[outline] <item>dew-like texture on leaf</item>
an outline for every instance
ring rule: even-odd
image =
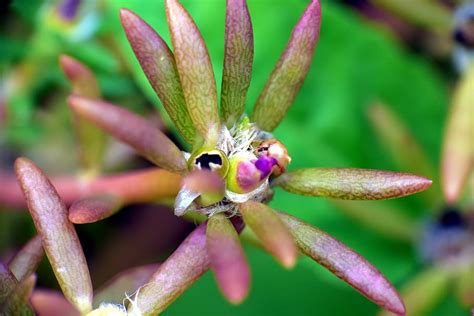
[[[29,278],[20,283],[17,280],[12,273],[4,263],[0,262],[0,315],[21,315],[28,316],[35,315],[28,304],[28,295],[31,289],[30,284],[24,282],[29,280]]]
[[[211,263],[211,267],[214,272],[215,277],[220,288],[225,297],[232,303],[237,304],[243,301],[248,294],[250,283],[250,274],[249,267],[239,240],[238,234],[229,219],[221,212],[210,217],[207,226],[206,234],[207,236],[207,247]]]
[[[94,307],[98,307],[103,302],[119,304],[123,303],[124,296],[125,292],[129,295],[135,292],[148,281],[153,274],[158,268],[160,264],[148,264],[150,265],[141,266],[128,269],[116,275],[104,285],[95,292],[94,299]]]
[[[210,268],[210,261],[206,245],[206,223],[203,223],[194,230],[181,244],[178,248],[158,269],[144,287],[141,288],[136,299],[136,303],[129,307],[129,313],[132,314],[138,310],[145,315],[155,315],[161,312],[175,300],[201,276],[205,272]]]
[[[188,143],[192,144],[195,136],[195,128],[189,115],[179,77],[176,67],[176,63],[173,55],[169,48],[162,38],[144,21],[134,13],[125,9],[121,9],[121,18],[122,24],[130,44],[142,68],[150,83],[179,132]]]
[[[222,78],[221,101],[221,114],[223,122],[230,127],[238,120],[245,110],[245,104],[247,92],[251,79],[254,47],[252,25],[247,5],[245,0],[227,0],[226,17],[225,46],[223,75]]]
[[[215,77],[213,71],[208,51],[203,39],[196,25],[188,13],[177,0],[166,0],[166,13],[172,41],[174,50],[175,59],[189,114],[196,128],[203,138],[212,143],[217,141],[217,134],[220,122],[219,118]]]
[[[122,200],[120,197],[112,195],[101,195],[83,199],[77,201],[72,204],[69,210],[69,219],[72,223],[79,224],[92,223],[106,218],[112,215],[119,210],[122,205]]]
[[[455,203],[461,193],[470,171],[473,167],[474,161],[474,64],[469,69],[459,83],[455,91],[450,116],[447,124],[443,146],[442,157],[442,185],[445,197],[448,203]]]
[[[10,270],[15,276],[18,281],[21,282],[35,271],[40,262],[43,257],[44,252],[40,235],[36,235],[23,246],[21,250],[15,255],[9,263],[8,266]]]
[[[301,169],[283,174],[274,183],[280,186],[287,191],[294,193],[308,196],[325,197],[350,200],[380,200],[400,197],[413,194],[427,189],[431,184],[431,180],[410,174],[394,172],[363,169],[339,168],[341,169],[325,168],[315,168],[311,169]]]
[[[284,117],[287,111],[293,102],[309,70],[316,44],[319,37],[319,33],[321,20],[321,12],[320,5],[318,0],[312,0],[311,4],[308,6],[300,20],[294,28],[288,44],[272,72],[255,105],[252,116],[252,120],[262,129],[266,131],[271,131],[276,128]]]
[[[26,158],[18,158],[15,163],[16,174],[27,201],[28,207],[36,228],[42,239],[43,246],[56,277],[66,298],[82,312],[90,312],[92,305],[92,287],[86,260],[79,240],[73,225],[68,219],[68,211],[56,191],[42,171]]]
[[[187,169],[186,162],[179,148],[165,135],[157,128],[145,119],[120,107],[106,102],[74,96],[69,97],[69,103],[75,113],[89,120],[108,132],[116,138],[130,145],[142,156],[161,167],[168,170],[182,172]]]
[[[79,316],[82,314],[62,296],[60,292],[49,290],[42,289],[38,289],[33,292],[31,299],[31,303],[38,315],[57,316]]]
[[[243,217],[244,221],[252,230],[262,243],[263,247],[274,256],[275,256],[282,265],[288,268],[294,266],[298,255],[296,246],[290,233],[279,217],[278,217],[276,212],[264,204],[252,201],[248,201],[240,205],[239,210]]]
[[[351,285],[365,296],[379,305],[399,315],[405,315],[405,307],[398,294],[388,280],[373,266],[358,254],[335,239],[320,230],[300,221],[292,216],[280,213],[280,217],[290,230],[294,237],[297,244],[303,253],[307,255],[332,272],[338,277]]]
[[[78,148],[79,158],[84,171],[89,172],[96,173],[100,171],[101,166],[105,150],[105,144],[106,140],[105,135],[100,129],[90,122],[74,114],[74,119],[75,131],[78,143]],[[60,63],[63,71],[69,80],[72,86],[72,90],[73,94],[96,99],[100,99],[100,89],[96,78],[90,69],[72,57],[65,55],[60,55]]]

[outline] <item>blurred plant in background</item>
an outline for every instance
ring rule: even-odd
[[[292,165],[296,168],[310,164],[325,165],[373,167],[391,169],[396,168],[384,151],[372,146],[374,140],[370,135],[370,127],[363,121],[364,106],[374,98],[385,100],[405,119],[428,151],[429,157],[435,157],[446,101],[446,72],[432,71],[433,66],[418,56],[408,54],[384,33],[363,22],[349,10],[332,3],[325,3],[324,17],[325,25],[322,30],[314,74],[310,71],[308,81],[296,101],[298,105],[288,112],[287,118],[275,132],[276,137],[284,140],[289,153],[306,153],[292,161]],[[355,314],[373,314],[375,309],[338,283],[332,283],[332,279],[304,260],[291,272],[283,273],[256,250],[248,247],[247,252],[250,261],[258,270],[253,279],[253,293],[245,303],[237,308],[231,308],[220,299],[210,277],[206,276],[180,298],[178,304],[171,305],[169,313],[194,313],[198,311],[209,314],[224,311],[233,315],[267,313],[279,314],[292,313],[308,314],[318,304],[318,314],[339,314],[349,307]],[[365,231],[358,231],[354,239],[354,224],[335,213],[329,203],[318,199],[296,199],[280,191],[271,203],[273,208],[301,208],[295,214],[335,235],[360,251],[398,283],[410,271],[413,260],[408,248],[389,243]],[[258,68],[254,73],[248,95],[249,100],[255,100],[278,53],[284,45],[284,36],[271,38],[265,34],[286,34],[306,3],[289,3],[282,1],[272,5],[258,2],[249,4],[257,28],[255,58]],[[113,100],[144,112],[143,108],[149,101],[144,100],[136,90],[126,72],[104,71],[102,67],[112,60],[105,58],[99,63],[91,62],[82,56],[93,55],[85,44],[77,48],[84,55],[72,55],[88,64],[98,75],[104,98]],[[223,54],[222,29],[215,26],[224,11],[223,4],[211,1],[195,4],[183,1],[197,21],[209,47],[217,80],[222,72],[219,62]],[[104,1],[102,22],[111,33],[116,35],[122,33],[117,22],[117,12],[120,7],[129,7],[141,15],[157,29],[165,28],[162,3],[118,1],[111,3]],[[123,62],[124,68],[131,69],[140,88],[145,91],[150,103],[159,104],[134,58],[125,37],[115,36],[118,44],[117,52],[124,54]],[[78,177],[68,177],[70,192],[81,192],[80,197],[94,195],[94,189],[79,191],[84,168],[80,167]],[[387,204],[413,210],[423,204],[412,198]],[[106,239],[126,241],[131,245],[114,248],[132,250],[131,236],[123,232],[121,236],[113,235]],[[60,138],[70,134],[69,124],[62,124],[59,129],[43,138],[50,139],[52,134]],[[101,177],[96,188],[110,188],[109,181],[117,181],[114,176]],[[46,163],[48,174],[60,174],[69,169]],[[62,82],[58,95],[58,109],[64,109],[65,86]],[[7,228],[12,219],[21,215],[1,214],[0,224]],[[102,168],[106,170],[128,170],[130,164],[111,168],[106,159]],[[318,280],[307,282],[309,270],[318,273]],[[88,226],[77,227],[80,235],[93,236],[90,231],[82,229]],[[125,210],[124,215],[139,217],[140,212]],[[104,205],[111,206],[109,195],[102,195]],[[129,179],[121,177],[122,195]],[[39,273],[40,284],[48,283],[44,273]],[[108,275],[114,271],[114,261],[109,260]],[[15,146],[15,152],[29,150],[26,146]],[[31,157],[37,162],[45,155],[37,153]],[[113,224],[113,219],[122,217],[122,212],[107,221],[108,225]],[[65,116],[54,115],[54,120],[63,121]],[[91,256],[90,247],[86,241],[86,255]],[[301,289],[296,296],[289,286]],[[279,274],[280,284],[273,280],[274,274]],[[94,229],[104,231],[104,226],[93,225]],[[95,240],[102,239],[104,232],[95,235]],[[9,229],[3,229],[7,244]],[[42,145],[49,151],[58,146]],[[449,315],[457,315],[458,311],[450,309]],[[158,169],[152,179],[160,179]],[[428,199],[428,193],[420,196],[421,200]],[[127,88],[118,82],[132,83]],[[69,150],[63,151],[52,157],[59,157]],[[121,205],[140,201],[131,199]],[[426,120],[420,121],[420,115],[427,115]],[[209,19],[209,15],[215,15],[218,20]],[[338,301],[344,297],[344,308]],[[61,192],[57,182],[53,177],[53,182]],[[281,20],[283,10],[287,19]],[[43,127],[44,123],[38,122],[36,126]],[[307,107],[316,101],[319,105]],[[103,40],[112,36],[99,36]],[[73,195],[69,203],[79,196]],[[51,113],[49,108],[41,113]],[[91,269],[98,269],[92,262]],[[175,191],[180,187],[177,180]],[[300,137],[307,134],[313,137]],[[316,298],[312,293],[319,293]]]

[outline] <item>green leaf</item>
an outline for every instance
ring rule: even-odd
[[[41,236],[37,235],[27,242],[23,247],[11,260],[8,265],[9,269],[15,276],[20,283],[33,273],[35,272],[44,254],[43,246],[42,245]]]

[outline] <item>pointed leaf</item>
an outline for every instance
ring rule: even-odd
[[[195,136],[195,128],[187,110],[182,87],[179,78],[174,57],[164,40],[144,21],[134,13],[123,8],[120,12],[121,21],[130,44],[144,72],[167,112],[180,133],[188,143],[192,144]]]
[[[35,272],[38,265],[43,257],[44,252],[42,244],[41,238],[38,234],[30,240],[11,260],[8,265],[10,270],[15,276],[18,281],[21,282],[30,275]]]
[[[20,284],[11,272],[6,265],[0,262],[0,315],[26,315],[24,316],[34,315],[28,303],[28,291],[30,287],[30,278],[28,278],[21,283]]]
[[[74,114],[75,133],[77,137],[80,162],[85,171],[94,174],[99,173],[105,150],[105,135],[101,130],[91,123]],[[63,71],[71,83],[73,93],[77,95],[88,97],[96,99],[100,98],[100,90],[96,79],[91,70],[78,61],[67,55],[60,55],[60,63]]]
[[[196,25],[188,13],[177,0],[165,0],[167,18],[174,50],[176,63],[186,102],[189,114],[196,128],[203,138],[212,145],[217,141],[220,121],[219,121],[217,100],[216,83],[208,51],[203,39]]]
[[[398,209],[392,205],[388,205],[384,202],[366,201],[334,200],[330,201],[343,213],[356,220],[368,228],[382,235],[395,240],[400,240],[408,242],[413,242],[415,237],[417,236],[418,228],[413,218],[410,217],[405,214],[402,209]]]
[[[111,134],[116,138],[132,146],[138,153],[159,166],[171,171],[183,172],[187,169],[186,162],[180,150],[164,134],[145,119],[120,107],[101,101],[75,96],[69,97],[69,103],[75,113],[89,120]]]
[[[255,105],[252,116],[252,120],[262,129],[266,131],[271,131],[278,126],[296,97],[307,74],[312,60],[314,51],[319,35],[321,16],[321,12],[320,5],[318,0],[311,0],[311,2],[294,28],[289,41],[285,49],[272,72]]]
[[[40,289],[34,291],[31,297],[31,303],[38,315],[57,316],[79,316],[82,314],[58,292],[49,290]]]
[[[42,238],[43,246],[57,279],[66,298],[81,311],[85,313],[92,309],[92,286],[86,261],[80,243],[73,225],[68,220],[66,207],[59,197],[56,191],[42,171],[26,158],[18,158],[15,163],[15,170],[36,228]]]
[[[160,267],[153,275],[146,285],[140,289],[135,300],[136,303],[129,307],[129,312],[131,315],[139,310],[143,315],[154,315],[164,310],[188,288],[205,272],[210,268],[210,261],[206,246],[206,222],[197,227],[181,244],[178,248]]]
[[[446,129],[442,153],[442,185],[445,197],[448,203],[455,203],[461,193],[470,171],[473,167],[474,161],[474,110],[474,66],[472,66],[465,74],[461,81],[456,88],[452,106]]]
[[[126,295],[130,296],[146,283],[158,268],[160,264],[148,264],[150,265],[141,266],[125,270],[115,276],[97,291],[94,298],[94,306],[98,306],[103,302],[122,304],[123,300]]]
[[[250,274],[249,267],[242,248],[240,244],[239,238],[237,233],[229,219],[221,212],[210,217],[207,226],[206,234],[207,236],[207,247],[213,271],[219,286],[223,294],[231,303],[236,304],[240,303],[244,300],[248,293],[250,282]]]
[[[339,199],[354,200],[380,200],[400,197],[410,195],[425,190],[431,185],[432,181],[423,177],[403,173],[364,169],[356,169],[342,168],[338,169],[328,168],[315,168],[311,169],[301,169],[283,174],[274,183],[289,192],[308,196],[327,197]]]
[[[335,239],[320,230],[300,221],[293,217],[279,212],[280,217],[290,230],[294,237],[297,244],[301,251],[335,274],[335,275],[349,284],[369,299],[388,310],[400,315],[405,315],[405,307],[398,294],[388,280],[373,266],[358,254]]]
[[[431,267],[424,270],[408,282],[401,291],[408,315],[418,316],[425,315],[431,311],[436,306],[440,303],[448,292],[450,277],[446,269],[435,267]],[[390,314],[386,312],[383,312],[379,315],[389,316]]]
[[[91,223],[101,220],[110,216],[114,214],[122,207],[123,203],[121,198],[113,195],[103,194],[105,195],[100,195],[82,199],[77,201],[73,203],[69,210],[69,219],[72,223],[76,224],[80,224]]]
[[[437,174],[432,163],[427,157],[422,148],[405,124],[393,113],[389,107],[381,103],[376,103],[369,108],[369,118],[376,131],[377,135],[397,164],[400,170],[404,170],[432,178]],[[426,196],[428,201],[434,202],[439,199],[439,192],[434,191],[432,188]]]
[[[282,265],[289,268],[295,265],[298,253],[293,238],[288,230],[277,215],[274,210],[264,204],[252,201],[249,201],[239,205],[239,210],[245,222],[252,230],[255,233],[262,243],[263,247],[280,261]]]
[[[225,48],[221,95],[221,116],[229,128],[238,120],[245,110],[246,95],[250,84],[251,78],[254,47],[252,25],[247,5],[245,0],[227,0],[226,15]]]

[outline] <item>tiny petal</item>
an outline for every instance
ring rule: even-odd
[[[252,201],[248,201],[240,205],[239,210],[243,217],[245,223],[248,225],[261,241],[264,248],[274,256],[284,266],[288,268],[293,267],[296,261],[298,253],[296,246],[290,233],[286,227],[277,215],[274,210],[264,204]]]
[[[123,8],[120,13],[121,21],[131,46],[141,66],[151,85],[160,99],[167,112],[180,133],[188,143],[192,144],[195,136],[195,128],[187,110],[183,92],[176,67],[176,63],[172,53],[162,38],[144,21],[134,13]]]
[[[82,199],[77,201],[73,203],[69,210],[69,219],[72,223],[77,224],[93,223],[106,218],[112,215],[118,211],[122,207],[123,203],[121,198],[113,195],[103,194],[105,195],[100,195]]]
[[[105,134],[97,127],[90,122],[74,114],[74,125],[78,143],[78,151],[81,164],[85,171],[97,174],[100,170],[105,150],[105,145],[106,141]],[[66,55],[60,55],[60,63],[63,71],[69,80],[72,86],[72,90],[73,94],[96,99],[100,99],[100,91],[98,83],[94,75],[91,70],[78,61],[71,57]]]
[[[431,185],[432,181],[426,178],[404,173],[374,170],[364,169],[352,169],[315,168],[311,169],[301,169],[294,171],[285,173],[274,181],[274,185],[280,186],[288,192],[309,196],[326,197],[339,199],[354,200],[381,200],[406,196],[425,190]]]
[[[223,294],[231,303],[236,304],[241,303],[248,294],[250,282],[250,271],[237,233],[229,219],[221,212],[210,217],[207,226],[206,234],[207,236],[207,246],[212,268],[219,286]]]
[[[167,18],[174,50],[176,63],[185,98],[189,114],[196,128],[203,138],[212,146],[217,142],[220,121],[218,114],[218,108],[216,87],[216,83],[208,51],[203,39],[196,25],[188,13],[177,0],[165,0]]]
[[[465,74],[456,88],[450,115],[448,120],[442,152],[442,169],[441,171],[442,185],[445,197],[448,203],[455,203],[462,192],[463,187],[474,164],[474,90],[474,64]]]
[[[122,304],[123,302],[125,292],[129,295],[135,292],[146,283],[158,268],[160,264],[150,264],[147,265],[131,268],[119,273],[115,276],[99,289],[96,292],[94,299],[94,306],[99,306],[101,302],[106,302],[118,304]]]
[[[67,209],[54,188],[42,171],[26,158],[18,158],[15,163],[16,174],[26,199],[32,217],[37,230],[42,238],[43,246],[57,279],[66,298],[81,311],[85,313],[92,309],[92,286],[86,261],[77,235],[72,223],[68,220]]]
[[[308,72],[312,60],[315,47],[318,40],[321,20],[321,12],[320,5],[318,0],[311,0],[311,2],[294,28],[290,39],[287,45],[258,99],[253,110],[252,119],[260,128],[266,131],[271,131],[278,126],[293,102]]]
[[[227,0],[226,15],[225,48],[221,100],[221,113],[224,122],[230,127],[237,121],[244,112],[247,91],[249,87],[251,79],[253,56],[254,47],[252,25],[247,5],[246,0]]]
[[[153,275],[149,281],[140,290],[135,299],[135,303],[130,306],[128,312],[132,315],[138,311],[145,315],[155,315],[165,309],[199,278],[205,272],[210,268],[210,261],[206,245],[206,223],[203,223],[194,230],[178,248],[159,268]]]
[[[181,152],[169,138],[143,118],[122,108],[106,102],[75,96],[69,97],[69,104],[75,113],[89,120],[111,134],[118,139],[132,146],[138,153],[159,166],[171,171],[183,172],[187,169],[186,162]]]
[[[398,294],[388,280],[374,267],[362,257],[341,243],[320,230],[310,226],[287,214],[279,213],[280,217],[293,235],[297,244],[302,252],[312,258],[324,267],[349,284],[369,299],[388,310],[398,315],[405,315],[405,307]]]
[[[40,235],[36,235],[15,255],[9,263],[8,266],[10,270],[15,276],[18,281],[21,282],[24,280],[35,271],[40,262],[43,257],[44,252]]]

